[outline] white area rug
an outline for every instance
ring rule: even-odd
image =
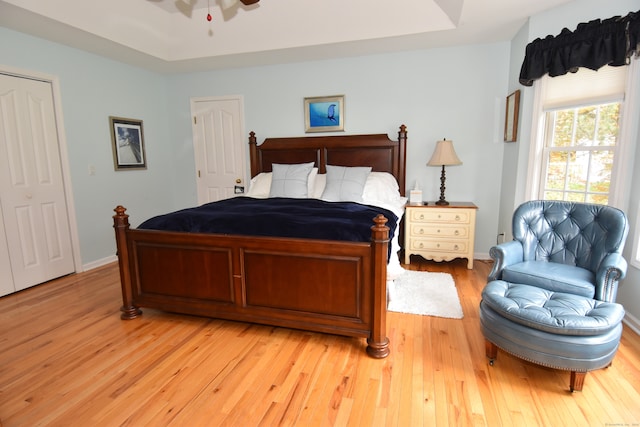
[[[387,283],[388,289],[388,307],[389,311],[459,319],[463,318],[463,312],[453,278],[449,273],[415,271],[407,270],[394,280]]]

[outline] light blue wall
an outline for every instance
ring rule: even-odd
[[[525,200],[525,188],[532,127],[533,103],[533,88],[520,86],[517,82],[525,51],[526,44],[539,37],[543,38],[549,34],[556,35],[565,27],[574,30],[579,23],[597,19],[604,19],[618,15],[625,15],[632,11],[637,11],[640,6],[637,0],[610,0],[605,2],[600,0],[577,0],[531,17],[528,23],[512,41],[511,62],[509,73],[510,89],[520,88],[522,92],[521,102],[520,135],[517,145],[507,144],[504,155],[499,227],[510,227],[510,219],[514,208]],[[636,328],[640,328],[640,276],[640,269],[630,266],[628,274],[619,291],[618,301],[623,302],[628,315],[627,320],[631,322]],[[631,223],[631,230],[624,253],[626,260],[631,260],[631,252],[636,234],[640,232],[636,221],[640,195],[637,190],[630,193],[627,213]],[[640,171],[636,166],[632,188],[637,189],[640,184]],[[635,151],[635,165],[640,164],[640,150]],[[633,117],[640,117],[640,105],[636,105]],[[636,134],[633,138],[640,146],[640,135]]]
[[[4,66],[56,76],[59,80],[66,137],[81,250],[82,263],[86,264],[114,255],[115,249],[111,217],[113,208],[118,204],[126,206],[137,218],[143,218],[156,212],[174,208],[172,191],[175,171],[168,132],[170,128],[167,118],[168,101],[166,87],[166,77],[64,46],[29,36],[0,27],[0,70]],[[148,166],[146,171],[114,171],[109,122],[110,115],[143,120]],[[89,165],[95,166],[96,173],[93,177],[89,175]]]
[[[435,200],[439,195],[439,169],[425,166],[438,139],[451,138],[464,165],[447,169],[447,200],[471,200],[479,206],[476,252],[486,255],[495,235],[502,152],[501,133],[502,101],[506,97],[509,43],[501,43],[294,64],[165,76],[0,27],[0,57],[4,65],[57,76],[60,82],[64,121],[83,264],[113,256],[115,248],[111,223],[112,210],[118,203],[128,207],[133,226],[152,215],[196,204],[195,178],[189,98],[235,94],[244,96],[246,132],[254,129],[260,138],[276,136],[303,135],[303,97],[342,94],[346,96],[346,133],[386,133],[395,138],[400,124],[406,124],[409,131],[407,184],[412,187],[417,180],[427,199]],[[148,170],[114,172],[108,119],[110,115],[143,119]],[[89,176],[89,165],[95,166],[96,175]]]
[[[189,74],[170,77],[169,97],[172,101],[170,115],[178,119],[173,123],[174,139],[180,147],[180,169],[188,172],[178,178],[182,188],[192,188],[185,204],[194,203],[196,197],[193,185],[193,159],[190,123],[187,116],[190,97],[241,94],[244,98],[247,132],[254,130],[260,141],[266,137],[304,135],[303,97],[345,94],[345,134],[386,133],[396,139],[399,126],[404,123],[408,129],[407,185],[412,188],[417,180],[427,200],[438,200],[441,169],[426,166],[438,139],[452,139],[463,165],[447,169],[446,194],[448,200],[472,201],[479,206],[475,251],[487,257],[489,246],[495,242],[502,148],[502,101],[506,95],[509,45],[505,43],[491,44],[361,57],[355,58]]]

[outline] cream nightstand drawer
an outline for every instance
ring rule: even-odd
[[[418,251],[437,251],[457,253],[462,255],[466,254],[468,250],[468,246],[466,241],[443,241],[412,239],[411,244],[411,249]]]
[[[404,220],[404,260],[405,264],[410,264],[410,254],[419,255],[426,259],[438,261],[449,261],[456,258],[467,258],[469,270],[473,267],[473,261],[475,234],[476,207],[473,203],[463,202],[454,202],[446,206],[441,206],[433,204],[425,205],[407,205]]]
[[[433,208],[435,209],[411,209],[411,220],[417,222],[459,223],[463,223],[468,224],[470,221],[470,213],[467,211],[459,209]]]
[[[469,235],[469,227],[467,226],[453,227],[445,225],[417,224],[412,224],[410,231],[411,236],[418,238],[426,236],[445,238],[457,238],[466,239]]]

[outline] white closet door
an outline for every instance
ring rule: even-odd
[[[0,296],[9,294],[15,291],[13,280],[12,269],[10,263],[9,255],[6,238],[6,234],[4,230],[4,224],[3,220],[2,209],[0,209]]]
[[[74,272],[74,264],[57,133],[51,83],[0,74],[0,204],[15,289],[19,290]]]

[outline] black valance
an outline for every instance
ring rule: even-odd
[[[520,83],[525,86],[532,86],[533,81],[548,73],[552,77],[563,75],[569,72],[576,72],[580,66],[595,70],[605,65],[618,66],[628,65],[631,55],[640,53],[640,11],[630,13],[623,17],[618,16],[604,20],[596,20],[579,24],[574,32],[565,28],[555,37],[550,35],[542,39],[538,38],[527,45],[525,57],[520,74]]]

